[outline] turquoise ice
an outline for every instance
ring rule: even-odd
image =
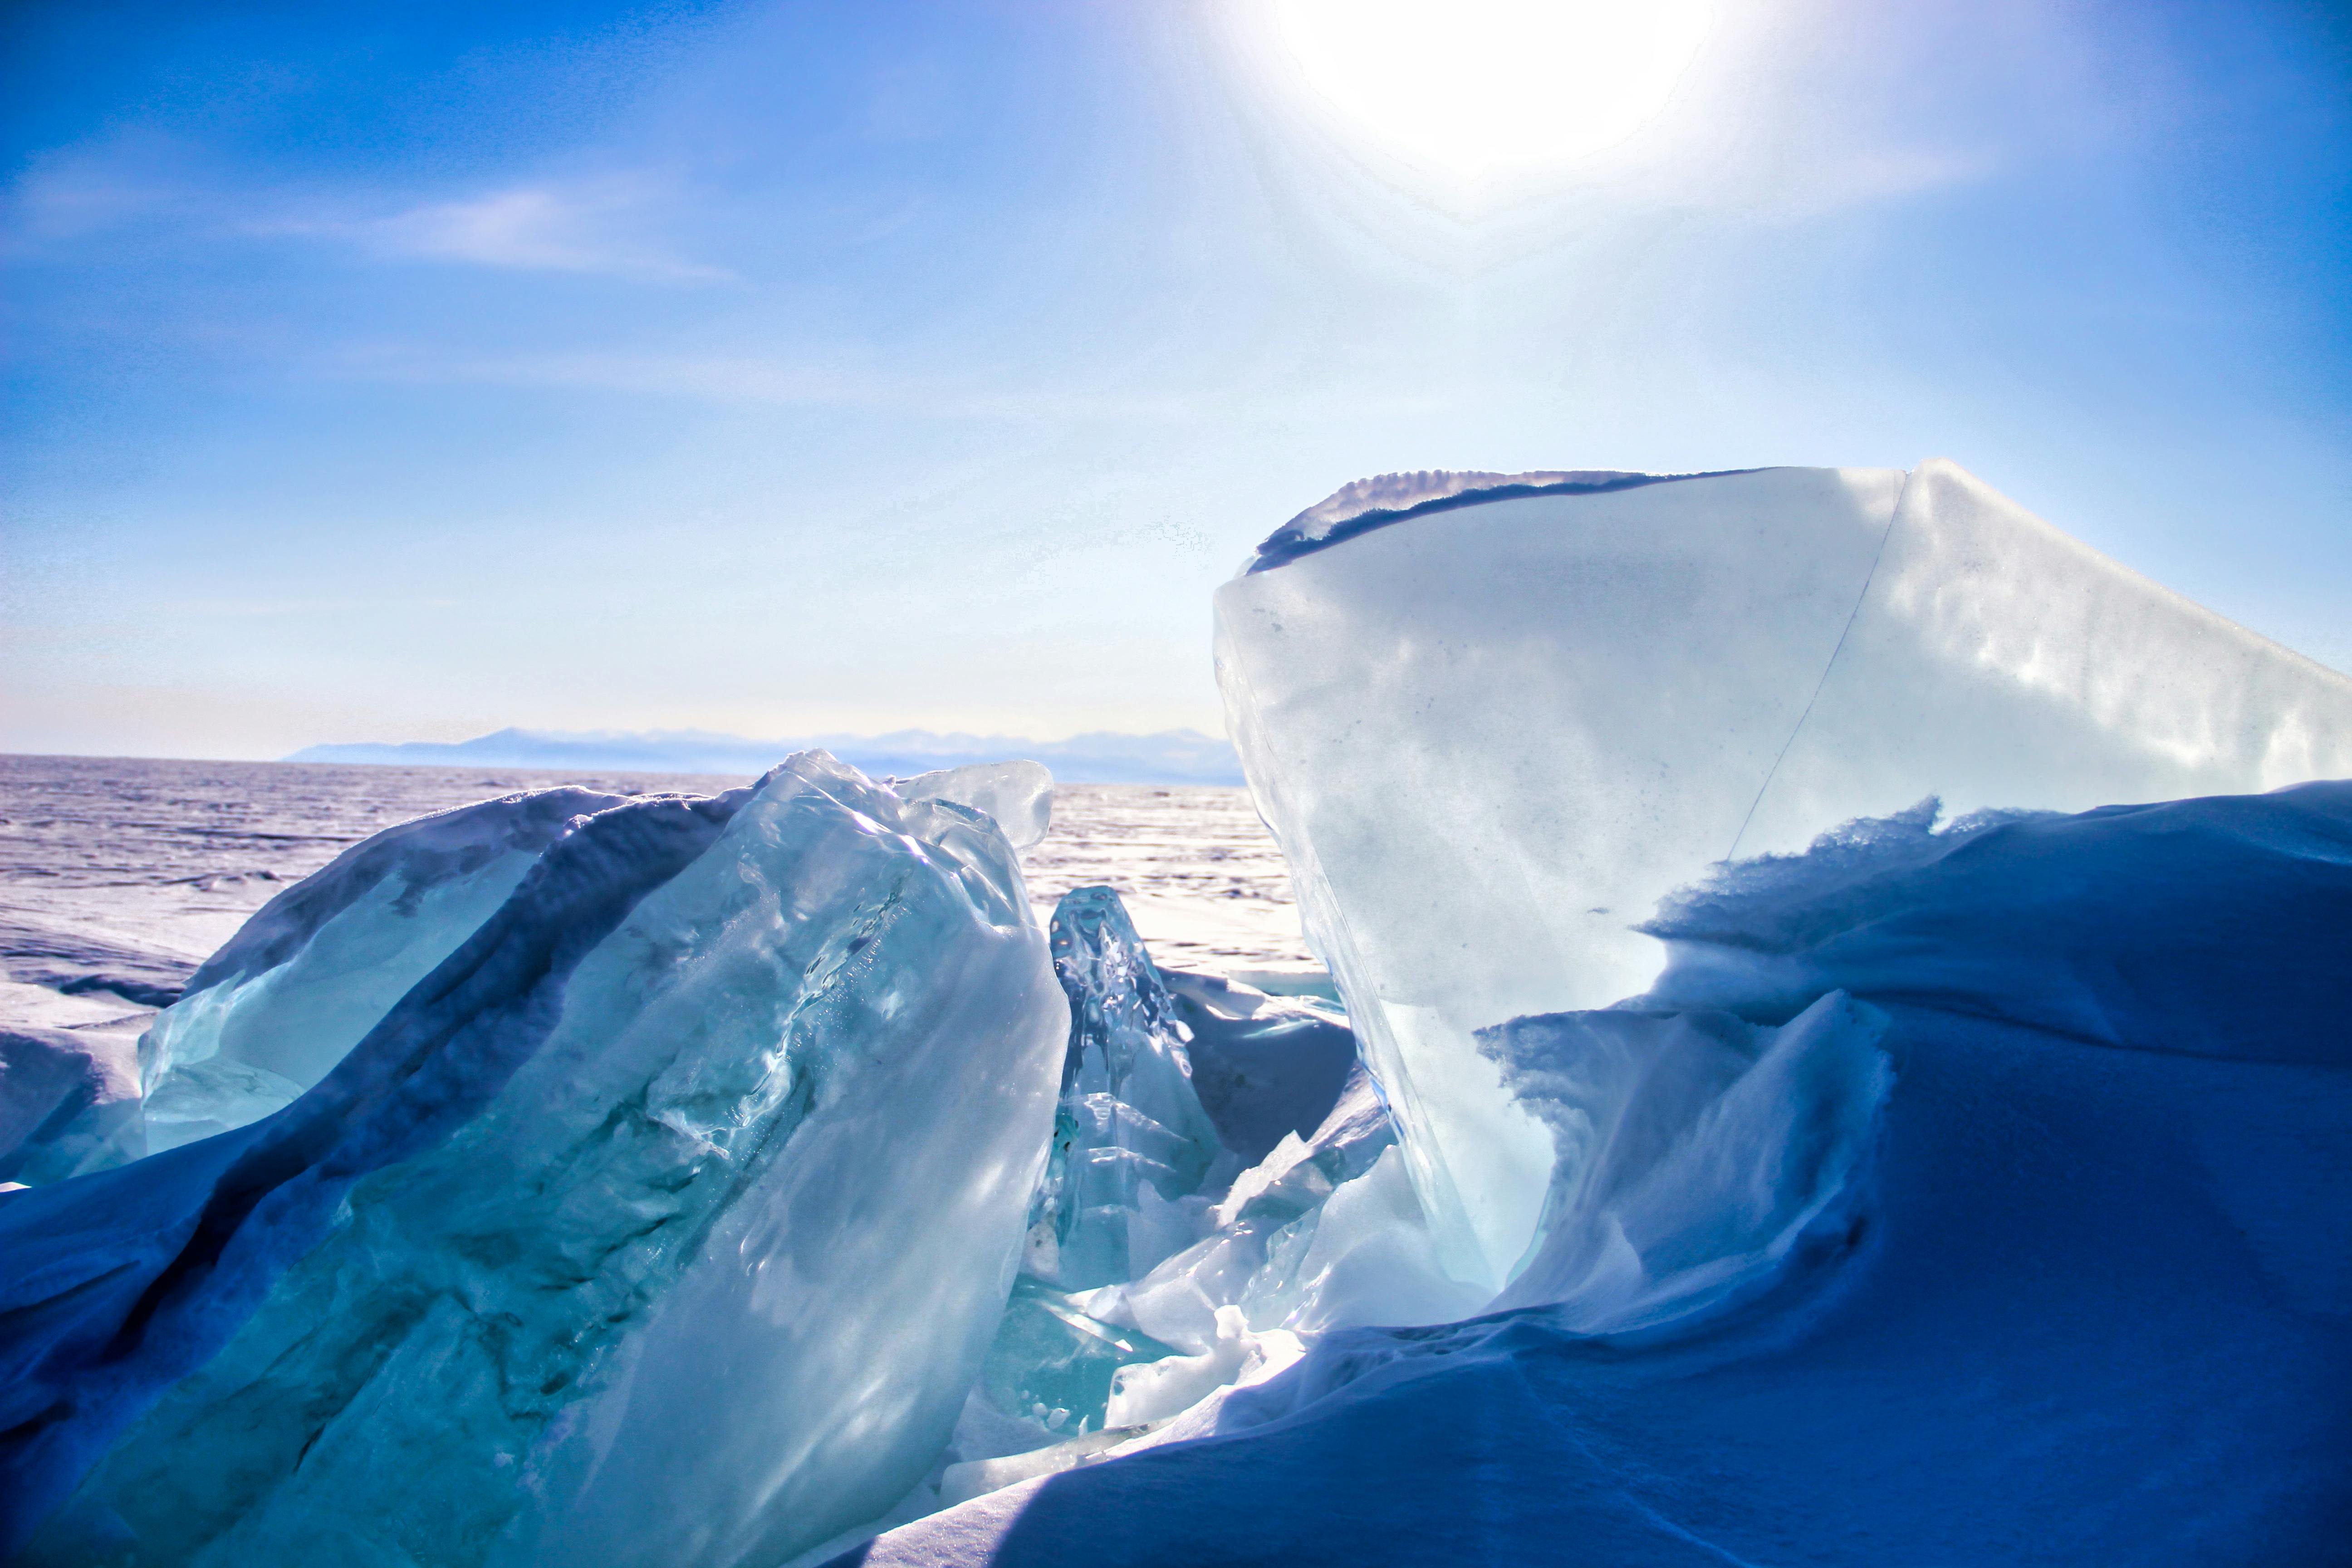
[[[777,1561],[885,1508],[923,1475],[947,1437],[1005,1302],[1055,1103],[1067,1018],[1008,844],[988,816],[946,798],[905,799],[814,752],[728,796],[635,800],[566,823],[501,904],[289,1107],[244,1127],[80,1180],[16,1194],[0,1213],[6,1302],[42,1326],[8,1345],[0,1475],[19,1528],[47,1519],[22,1558],[37,1563],[731,1563]]]

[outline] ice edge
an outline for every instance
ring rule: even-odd
[[[1759,472],[1759,468],[1661,475],[1615,470],[1532,471],[1516,474],[1431,469],[1384,474],[1349,483],[1279,527],[1259,545],[1240,574],[1244,576],[1286,565],[1305,556],[1398,521],[1486,502],[1541,495],[1599,494],[1656,484]]]

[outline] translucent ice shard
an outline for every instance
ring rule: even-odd
[[[576,819],[638,798],[567,787],[515,795],[448,811],[379,833],[269,903],[192,978],[184,996],[157,1018],[142,1044],[142,1110],[127,1134],[117,1137],[118,1159],[168,1148],[248,1123],[287,1104],[331,1068],[393,1002],[444,959],[504,900],[547,847]],[[1050,822],[1053,780],[1043,765],[1017,761],[947,769],[899,782],[893,792],[929,826],[928,836],[982,899],[1005,915],[1006,891],[992,883],[987,853],[961,853],[956,841],[986,831],[929,808],[939,804],[967,807],[991,818],[1015,851],[1035,844]]]
[[[270,901],[194,974],[183,996],[156,1018],[141,1044],[143,1139],[121,1152],[134,1158],[247,1124],[283,1107],[325,1075],[403,994],[444,960],[506,900],[543,851],[578,818],[622,805],[628,797],[568,787],[509,796],[446,812],[379,832]]]
[[[1063,896],[1050,922],[1054,964],[1070,1002],[1071,1026],[1048,1172],[1034,1200],[1024,1267],[1035,1278],[1068,1289],[1085,1289],[1129,1279],[1191,1239],[1191,1223],[1176,1204],[1198,1192],[1223,1146],[1192,1082],[1192,1068],[1173,1002],[1113,889],[1086,886]]]
[[[1485,1298],[1445,1280],[1415,1195],[1397,1160],[1387,1108],[1356,1060],[1353,1036],[1332,1017],[1214,978],[1157,970],[1112,889],[1094,886],[1065,896],[1051,922],[1056,971],[1070,1001],[1071,1026],[1054,1148],[1034,1199],[1023,1274],[988,1357],[976,1398],[1001,1417],[1027,1424],[1029,1457],[1000,1428],[982,1434],[984,1450],[952,1453],[952,1500],[1094,1458],[1240,1380],[1264,1375],[1297,1350],[1289,1331],[1358,1323],[1434,1323],[1475,1309]],[[1105,1428],[1134,1427],[1114,1442]]]
[[[992,818],[1013,850],[1030,849],[1044,837],[1050,825],[1053,801],[1053,778],[1045,765],[1031,761],[1010,761],[940,770],[893,782],[893,791],[909,803],[934,798],[968,806]]]
[[[982,1388],[992,1404],[1004,1414],[1027,1416],[1047,1432],[1078,1435],[1102,1430],[1115,1376],[1125,1366],[1154,1363],[1181,1352],[1139,1331],[1113,1325],[1088,1314],[1079,1301],[1026,1275],[1018,1279],[982,1370]]]
[[[1958,813],[2001,806],[2078,810],[2111,802],[2259,789],[2352,773],[2352,683],[2173,595],[2068,539],[1947,462],[1912,470],[1774,469],[1662,479],[1623,474],[1507,476],[1462,487],[1431,475],[1306,514],[1276,533],[1217,598],[1219,680],[1256,800],[1288,858],[1310,941],[1334,971],[1366,1058],[1401,1123],[1404,1163],[1458,1279],[1496,1292],[1528,1260],[1555,1162],[1552,1131],[1518,1103],[1475,1035],[1516,1017],[1598,1008],[1643,991],[1658,973],[1663,950],[1641,927],[1663,898],[1728,856],[1797,850],[1840,822],[1898,812],[1932,795]]]
[[[1066,1009],[1005,839],[979,811],[943,797],[908,801],[814,752],[727,796],[644,798],[564,822],[508,897],[289,1107],[239,1129],[0,1203],[0,1304],[19,1330],[0,1347],[0,1546],[28,1563],[728,1564],[777,1562],[885,1509],[925,1474],[953,1426],[1003,1310],[1046,1139],[1066,1037]]]

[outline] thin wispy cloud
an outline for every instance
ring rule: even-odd
[[[70,252],[74,246],[132,226],[164,222],[182,226],[200,219],[205,204],[205,184],[195,172],[202,161],[173,137],[132,132],[102,138],[83,145],[45,151],[29,158],[0,195],[0,226],[12,250]]]
[[[680,399],[741,408],[860,408],[934,418],[1073,425],[1123,419],[1155,425],[1195,424],[1201,420],[1203,388],[1182,379],[1121,379],[1115,384],[1074,372],[1066,381],[1019,384],[971,372],[897,373],[875,364],[871,355],[673,353],[601,350],[485,354],[417,342],[380,342],[349,345],[310,366],[310,373],[329,378],[417,385],[490,385]],[[1360,414],[1416,409],[1442,400],[1441,393],[1360,386],[1336,371],[1314,383],[1319,405]],[[1222,412],[1276,417],[1295,395],[1257,388],[1224,395]]]
[[[552,184],[519,184],[457,199],[426,202],[374,216],[312,216],[281,217],[253,226],[256,232],[310,237],[350,243],[384,258],[468,265],[512,270],[597,274],[677,283],[730,282],[738,276],[730,269],[678,256],[647,237],[656,226],[658,196],[637,181],[606,181],[570,186]]]
[[[257,186],[238,181],[166,137],[127,135],[31,159],[0,200],[0,230],[11,249],[58,251],[131,229],[169,230],[194,238],[293,239],[327,242],[384,261],[440,263],[509,270],[598,275],[675,285],[739,281],[735,270],[694,258],[666,238],[683,198],[665,182],[635,175],[509,184],[487,190],[420,200],[356,186],[324,190]]]
[[[914,389],[908,383],[815,364],[758,357],[585,351],[483,355],[397,343],[352,347],[334,358],[332,372],[351,378],[425,384],[462,384],[553,388],[696,398],[721,404],[793,405],[875,405],[901,404]]]

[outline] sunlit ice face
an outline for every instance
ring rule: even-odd
[[[1697,50],[1711,20],[1708,0],[1269,0],[1271,21],[1307,84],[1358,135],[1425,172],[1471,184],[1567,165],[1623,142],[1661,112]]]

